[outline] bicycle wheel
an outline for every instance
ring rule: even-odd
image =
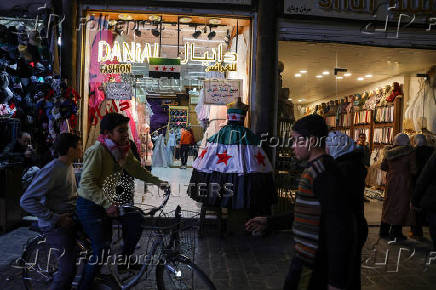
[[[23,269],[22,276],[25,288],[28,289],[48,289],[50,284],[53,279],[53,276],[57,269],[56,255],[46,241],[45,236],[37,236],[27,245],[22,257],[22,263]]]
[[[187,258],[180,255],[168,261],[159,264],[156,269],[156,277],[158,290],[181,289],[194,289],[198,290],[209,289],[216,290],[215,286],[205,273],[196,265]]]
[[[145,253],[147,254],[138,255],[140,261],[135,261],[134,267],[129,269],[124,269],[124,271],[120,271],[120,266],[116,263],[114,263],[111,268],[112,275],[115,279],[119,287],[123,289],[128,289],[134,286],[140,282],[142,278],[146,278],[153,267],[154,264],[157,264],[156,258],[156,254],[160,245],[161,245],[162,241],[161,239],[157,239],[152,242],[150,250]],[[136,267],[140,266],[138,270]]]

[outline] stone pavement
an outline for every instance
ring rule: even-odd
[[[210,277],[218,289],[281,289],[282,283],[288,269],[293,250],[291,243],[292,237],[290,231],[272,233],[264,237],[255,237],[244,234],[237,234],[223,238],[218,237],[215,231],[209,230],[207,236],[199,240],[196,249],[195,261]],[[429,266],[425,266],[430,260],[429,256],[430,242],[420,243],[410,240],[400,244],[389,244],[384,240],[378,240],[377,227],[371,227],[369,238],[364,248],[362,258],[362,289],[374,290],[433,289],[436,282],[436,253],[432,254],[433,260]],[[24,289],[20,276],[20,271],[3,265],[0,269],[0,289]],[[13,234],[0,240],[0,249],[3,254],[7,243],[18,244]],[[17,230],[23,233],[27,229],[21,228]],[[19,255],[21,251],[16,251],[15,255]],[[137,287],[134,289],[144,289],[144,287]]]

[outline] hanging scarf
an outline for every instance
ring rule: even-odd
[[[108,149],[114,158],[117,163],[118,161],[126,156],[130,148],[130,144],[122,145],[123,146],[118,145],[109,138],[108,139],[107,135],[102,134],[98,137],[98,141],[107,149]]]

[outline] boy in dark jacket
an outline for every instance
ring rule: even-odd
[[[323,118],[318,115],[310,115],[297,121],[293,128],[293,147],[296,158],[300,161],[307,161],[307,167],[302,173],[296,195],[295,212],[284,216],[276,217],[257,217],[247,222],[246,227],[249,231],[262,231],[268,227],[275,228],[287,226],[293,227],[296,254],[292,260],[288,274],[285,281],[284,289],[350,289],[350,271],[352,258],[353,232],[353,216],[350,209],[347,195],[341,184],[340,171],[332,157],[325,152],[325,139],[328,133],[328,128]]]
[[[434,150],[434,148],[430,146],[427,146],[427,141],[425,135],[421,134],[417,134],[414,138],[416,158],[416,176],[415,185],[417,180],[427,161],[428,161]],[[415,213],[415,225],[411,225],[411,233],[409,233],[409,237],[419,240],[423,240],[423,233],[422,226],[426,218],[424,212],[415,210],[414,215]]]
[[[413,206],[419,210],[424,209],[426,213],[429,226],[430,233],[433,243],[433,250],[436,250],[436,178],[435,180],[436,172],[436,150],[427,162],[418,179],[416,184],[415,191],[413,196],[412,201]]]

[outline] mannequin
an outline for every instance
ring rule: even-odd
[[[219,132],[208,139],[205,148],[199,152],[199,157],[193,162],[193,170],[187,194],[193,199],[206,205],[231,209],[249,209],[251,216],[270,214],[271,206],[276,200],[273,179],[273,168],[267,156],[261,147],[259,137],[243,126],[248,106],[242,103],[239,97],[235,102],[228,105],[227,112],[228,124],[222,128]],[[207,184],[201,188],[201,184]]]

